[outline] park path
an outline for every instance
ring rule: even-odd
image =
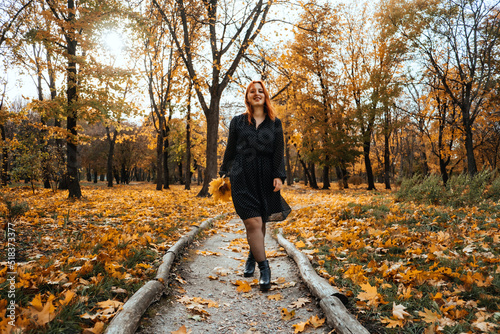
[[[272,272],[273,285],[270,291],[264,293],[260,291],[257,283],[253,284],[253,280],[258,278],[258,268],[253,278],[243,278],[243,267],[248,251],[243,224],[240,219],[232,219],[223,226],[219,226],[205,232],[212,235],[196,242],[185,252],[171,274],[171,290],[169,295],[150,307],[144,316],[136,333],[142,334],[201,333],[234,334],[258,334],[295,333],[293,325],[306,321],[314,316],[324,318],[322,310],[301,279],[297,268],[294,262],[271,236],[273,224],[269,224],[266,239],[266,248]],[[322,334],[331,332],[326,323],[318,328],[308,325],[303,333]],[[245,288],[240,282],[247,282],[251,287],[250,291],[237,292],[238,287]],[[291,319],[283,319],[283,309],[295,313]],[[235,285],[238,280],[241,285]]]

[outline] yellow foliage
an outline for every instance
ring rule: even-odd
[[[214,200],[227,202],[231,200],[231,186],[229,178],[223,177],[219,177],[219,178],[212,180],[209,184],[209,192],[214,198]]]
[[[34,194],[28,189],[19,188],[3,189],[10,195],[26,201],[31,209],[15,224],[16,234],[31,246],[22,251],[28,261],[17,264],[16,287],[32,301],[28,306],[17,308],[16,328],[25,331],[32,331],[51,322],[62,310],[76,301],[86,305],[89,299],[98,302],[98,309],[91,304],[77,316],[94,321],[94,327],[82,329],[85,333],[100,333],[121,305],[130,295],[130,285],[147,282],[155,272],[154,263],[183,235],[192,229],[191,223],[198,223],[210,217],[214,217],[235,210],[227,203],[215,203],[212,199],[196,197],[199,187],[195,186],[188,192],[183,186],[171,185],[171,190],[157,191],[153,184],[116,185],[112,188],[82,185],[83,199],[76,201],[67,199],[67,192],[54,192],[50,190],[39,190]],[[102,282],[105,277],[115,279],[118,286],[114,289],[113,300],[108,300],[110,291],[103,293]],[[59,286],[55,295],[45,295],[38,292],[40,287],[48,284]],[[0,315],[0,333],[8,330],[8,319]],[[0,271],[0,282],[6,282],[8,268],[1,266]],[[138,263],[128,266],[125,262],[135,256]],[[133,255],[148,251],[149,257]],[[0,214],[5,214],[6,208],[0,205]],[[87,293],[91,290],[95,291],[92,296]],[[104,267],[104,272],[95,272]],[[83,288],[93,285],[93,289]],[[8,300],[0,300],[1,305]],[[123,290],[128,293],[115,293]]]

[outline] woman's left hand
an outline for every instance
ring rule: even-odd
[[[282,189],[283,185],[281,178],[276,178],[273,180],[274,192],[280,191]]]

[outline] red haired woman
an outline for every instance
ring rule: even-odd
[[[267,89],[262,81],[253,81],[248,85],[245,95],[246,113],[234,117],[231,121],[227,145],[219,174],[229,176],[231,183],[233,203],[237,213],[243,221],[246,229],[248,243],[250,247],[249,255],[245,265],[244,276],[249,277],[254,275],[256,261],[260,271],[260,290],[265,291],[269,290],[271,285],[270,281],[271,273],[265,250],[266,222],[283,220],[287,217],[291,210],[280,194],[286,176],[284,164],[284,146],[283,131],[281,122],[275,115]]]

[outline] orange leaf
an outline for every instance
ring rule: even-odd
[[[52,302],[55,298],[55,295],[50,295],[45,305],[42,304],[40,295],[38,294],[35,298],[31,303],[31,308],[30,312],[35,322],[38,326],[42,326],[54,319],[56,315],[55,308]],[[40,310],[41,304],[43,306]]]
[[[324,318],[321,319],[317,316],[311,316],[308,320],[309,323],[315,328],[322,327],[326,319]]]
[[[305,243],[301,240],[297,242],[296,241],[295,246],[298,248],[302,248],[306,247]]]
[[[100,321],[96,323],[93,328],[85,328],[83,332],[83,334],[99,334],[103,332],[104,328],[104,322]]]
[[[274,295],[270,295],[267,297],[269,300],[273,300],[278,301],[282,299],[282,295],[279,293]]]
[[[422,320],[427,323],[434,323],[440,319],[441,317],[441,315],[437,313],[431,311],[431,310],[424,308],[424,312],[420,311],[417,313],[423,318]]]
[[[300,333],[304,331],[306,326],[307,326],[308,322],[309,321],[304,321],[306,322],[302,322],[297,324],[292,325],[295,329],[294,333]]]
[[[290,320],[295,317],[295,310],[290,311],[290,312],[285,308],[284,307],[281,311],[282,315],[282,319],[286,321]]]
[[[192,332],[190,328],[189,331],[184,324],[183,326],[182,326],[176,331],[172,331],[171,334],[190,334]]]
[[[237,291],[240,292],[247,292],[251,291],[251,287],[248,282],[239,280],[234,284],[238,285]]]
[[[404,320],[392,319],[385,317],[380,320],[382,323],[386,323],[389,324],[385,327],[390,328],[403,327],[404,325]]]
[[[359,293],[357,297],[359,299],[363,301],[367,301],[369,306],[370,305],[376,307],[380,302],[380,296],[377,291],[377,287],[375,286],[371,286],[370,283],[368,283],[360,285],[363,290],[363,292]]]
[[[64,298],[63,300],[59,300],[59,303],[63,306],[69,304],[69,303],[73,298],[76,294],[75,292],[71,290],[67,290],[64,294]]]

